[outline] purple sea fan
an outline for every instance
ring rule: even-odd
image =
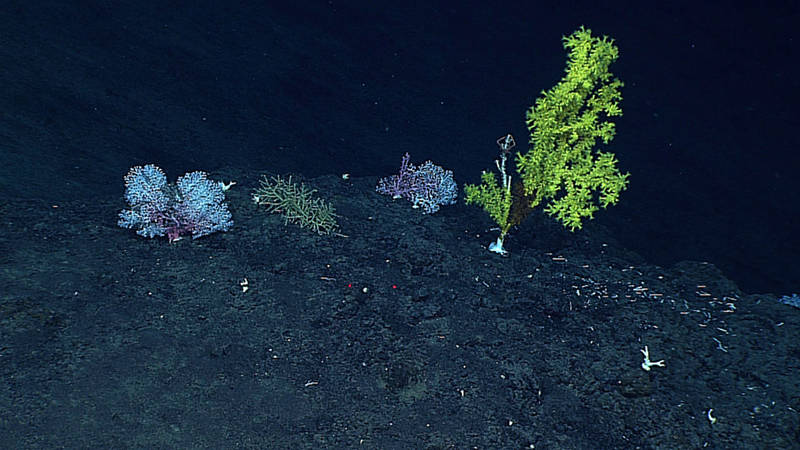
[[[406,197],[408,199],[409,192],[414,188],[413,181],[414,174],[417,169],[410,161],[410,154],[406,152],[402,159],[400,170],[398,175],[394,175],[380,179],[376,188],[376,192],[386,195],[390,195],[395,199]]]

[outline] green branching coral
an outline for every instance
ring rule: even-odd
[[[297,184],[292,181],[291,176],[286,179],[276,176],[270,179],[265,174],[260,181],[260,186],[254,192],[252,196],[254,202],[259,205],[265,206],[268,212],[281,213],[285,218],[287,223],[294,223],[304,228],[309,228],[319,234],[330,234],[338,228],[335,211],[332,205],[321,199],[313,196],[316,190],[308,188],[303,183]]]
[[[510,227],[509,215],[512,204],[512,197],[509,185],[501,186],[497,181],[493,172],[483,172],[481,177],[482,183],[479,185],[465,185],[466,204],[477,204],[481,205],[499,226],[503,236],[507,233]]]
[[[599,204],[603,207],[617,203],[619,192],[626,187],[628,174],[621,174],[617,168],[617,162],[613,154],[592,151],[599,139],[607,145],[615,136],[615,125],[609,118],[623,115],[619,105],[623,83],[609,72],[609,66],[618,58],[618,50],[611,39],[593,37],[590,31],[582,27],[571,35],[564,38],[564,47],[569,53],[565,75],[557,85],[542,94],[527,112],[526,121],[530,134],[531,151],[517,155],[516,163],[527,195],[532,196],[531,206],[535,207],[545,200],[551,200],[544,210],[572,230],[581,228],[582,218],[590,218],[597,209],[594,193],[599,194]]]
[[[609,73],[609,66],[618,58],[618,49],[608,37],[594,37],[588,29],[582,27],[563,39],[563,44],[568,53],[565,75],[552,89],[543,92],[526,114],[526,121],[530,134],[530,150],[525,153],[517,153],[515,162],[521,181],[521,190],[511,183],[511,177],[505,174],[505,148],[502,157],[503,192],[493,177],[483,176],[481,186],[465,186],[467,202],[480,204],[501,227],[501,235],[497,243],[502,251],[502,239],[513,224],[519,222],[530,209],[545,203],[544,210],[572,231],[581,228],[583,218],[592,218],[595,211],[617,203],[620,192],[626,188],[629,174],[621,174],[617,167],[617,160],[613,154],[594,150],[599,140],[606,145],[615,137],[615,125],[610,118],[623,115],[620,107],[622,82]],[[525,212],[515,211],[518,204]],[[507,207],[507,212],[498,216]]]

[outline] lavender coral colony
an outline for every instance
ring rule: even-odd
[[[218,231],[227,231],[233,224],[231,215],[226,204],[222,184],[208,179],[205,172],[198,171],[187,173],[178,179],[176,184],[168,184],[164,172],[156,165],[134,166],[125,177],[125,197],[131,208],[120,211],[118,225],[125,228],[136,229],[137,234],[150,238],[166,235],[171,243],[186,235],[196,238]]]
[[[412,202],[414,208],[422,208],[424,213],[429,214],[434,213],[440,209],[440,205],[448,205],[456,203],[457,193],[457,186],[453,178],[452,171],[446,170],[428,161],[418,168],[410,162],[410,156],[407,152],[402,159],[401,166],[399,174],[380,179],[376,188],[377,192],[386,195],[390,195],[394,198],[405,198]]]

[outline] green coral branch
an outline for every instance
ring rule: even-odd
[[[510,226],[509,217],[512,201],[510,186],[501,186],[496,179],[494,173],[490,172],[483,172],[481,178],[482,181],[480,185],[464,185],[466,204],[476,204],[482,207],[498,225],[501,230],[501,240],[509,230]]]
[[[286,223],[294,223],[304,228],[308,228],[319,234],[330,234],[338,228],[334,206],[324,200],[313,196],[316,190],[308,188],[302,183],[298,184],[292,181],[291,176],[286,179],[276,176],[269,179],[265,174],[260,181],[260,186],[254,192],[252,198],[255,203],[266,208],[267,212],[283,214]]]

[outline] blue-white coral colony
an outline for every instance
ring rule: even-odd
[[[166,176],[160,168],[154,165],[132,167],[125,177],[125,197],[131,208],[120,212],[118,225],[125,228],[136,229],[137,234],[149,238],[166,235],[170,241],[178,240],[181,236],[191,234],[194,239],[217,231],[227,231],[233,224],[232,217],[224,201],[225,197],[221,183],[209,180],[206,173],[199,171],[188,173],[178,179],[175,185],[168,184]]]
[[[800,308],[800,297],[796,294],[791,295],[793,296],[784,296],[778,299],[779,302],[798,308]]]

